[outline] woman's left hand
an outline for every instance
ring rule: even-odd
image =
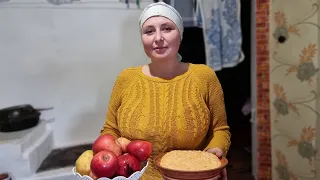
[[[221,158],[223,155],[223,151],[219,148],[211,148],[207,150],[207,152],[215,154],[217,157]],[[224,168],[221,173],[220,176],[221,180],[227,180],[227,173],[226,168]]]

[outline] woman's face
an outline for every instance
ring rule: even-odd
[[[175,58],[178,52],[180,44],[180,34],[178,29],[176,25],[170,20],[164,17],[158,16],[149,18],[143,25],[142,28],[142,40],[145,51],[149,58],[156,60],[165,60]]]

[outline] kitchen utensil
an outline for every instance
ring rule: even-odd
[[[32,105],[28,104],[23,104],[21,105],[13,106],[1,109],[0,110],[0,132],[10,132],[23,130],[36,126],[39,122],[41,111],[49,110],[53,109],[53,107],[45,108],[34,108]]]
[[[154,163],[163,176],[164,180],[218,180],[219,176],[221,172],[226,166],[228,164],[228,160],[225,157],[221,158],[221,166],[215,169],[210,170],[196,171],[188,171],[174,170],[162,167],[160,164],[161,159],[165,153],[162,153],[155,157],[154,162]]]

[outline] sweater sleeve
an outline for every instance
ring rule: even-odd
[[[208,141],[207,145],[204,150],[206,150],[210,148],[220,148],[224,153],[225,157],[229,149],[231,142],[231,135],[229,131],[229,127],[227,123],[227,120],[224,100],[224,96],[222,88],[220,83],[215,73],[211,68],[209,73],[208,74],[209,79],[208,84],[208,107],[211,113],[211,121],[209,129],[207,136],[208,137]]]
[[[100,135],[109,134],[113,135],[116,138],[120,137],[121,135],[118,128],[117,117],[117,111],[121,104],[122,99],[121,95],[124,87],[122,86],[125,84],[125,80],[126,78],[124,76],[125,72],[123,71],[122,71],[115,81],[112,91],[108,107],[106,115],[106,120],[101,131],[100,130]]]

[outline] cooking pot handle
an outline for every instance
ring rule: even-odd
[[[42,111],[51,110],[55,107],[50,107],[46,108],[35,108],[36,111]]]

